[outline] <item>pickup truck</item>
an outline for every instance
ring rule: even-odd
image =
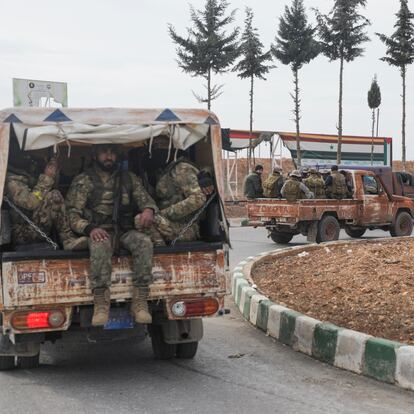
[[[153,272],[154,280],[150,287],[150,309],[154,322],[147,326],[135,324],[128,312],[132,293],[130,254],[124,250],[112,258],[111,308],[109,322],[103,327],[91,327],[93,297],[89,283],[89,251],[70,252],[52,248],[47,244],[13,246],[10,239],[10,223],[9,206],[3,201],[1,208],[0,279],[0,370],[7,370],[17,366],[25,368],[36,367],[39,363],[39,351],[42,343],[81,334],[91,342],[127,339],[136,340],[149,332],[155,357],[162,359],[194,357],[203,334],[202,318],[224,314],[224,296],[229,293],[228,254],[228,230],[221,198],[223,193],[221,151],[221,132],[219,122],[213,113],[202,110],[123,109],[105,108],[94,109],[12,108],[0,112],[0,200],[2,200],[8,160],[17,148],[9,143],[15,139],[19,151],[27,151],[48,158],[55,149],[59,154],[62,176],[74,178],[88,163],[92,144],[108,142],[120,142],[125,155],[123,164],[134,171],[136,148],[145,145],[147,149],[159,137],[170,138],[172,147],[171,156],[174,157],[174,148],[187,149],[192,161],[198,165],[208,167],[215,180],[216,195],[203,212],[200,223],[201,239],[193,242],[181,242],[154,249]],[[67,184],[63,182],[59,188],[64,195]]]
[[[357,238],[362,237],[366,230],[380,229],[390,232],[392,236],[410,236],[413,230],[414,202],[411,198],[391,194],[383,184],[379,176],[371,171],[355,170],[348,170],[348,176],[353,182],[353,199],[305,199],[294,202],[278,199],[258,199],[249,201],[247,207],[250,226],[262,226],[266,227],[272,240],[277,243],[289,243],[296,234],[306,235],[309,241],[318,243],[338,240],[340,229],[343,228],[350,237]]]

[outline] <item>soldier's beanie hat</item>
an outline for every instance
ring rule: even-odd
[[[338,166],[336,165],[332,165],[331,167],[331,171],[338,171]]]
[[[108,143],[109,144],[104,143],[106,144],[97,144],[92,146],[92,150],[93,154],[97,154],[100,151],[104,150],[111,149],[117,153],[117,154],[120,153],[121,148],[120,145],[116,144]]]
[[[291,172],[290,175],[290,176],[294,177],[301,178],[301,173],[297,170],[295,170]]]
[[[257,166],[256,164],[254,171],[263,170],[263,166],[259,164]]]

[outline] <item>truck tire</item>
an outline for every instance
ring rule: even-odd
[[[339,239],[340,227],[338,220],[334,216],[327,215],[322,218],[318,224],[318,228],[316,240],[317,243],[327,242],[331,241],[335,241]]]
[[[402,212],[398,213],[397,218],[396,216],[395,223],[391,226],[390,231],[390,233],[392,237],[398,237],[409,236],[412,234],[413,228],[413,220],[411,216],[408,212]]]
[[[177,349],[177,344],[169,344],[164,341],[164,338],[161,325],[150,325],[148,326],[150,334],[153,353],[156,359],[165,360],[171,359],[175,356]]]
[[[21,356],[17,357],[17,366],[22,369],[31,369],[38,368],[39,366],[39,359],[40,355],[38,353],[37,355],[28,357],[23,357]]]
[[[197,341],[195,342],[191,342],[178,344],[177,347],[177,353],[176,351],[177,358],[184,359],[192,359],[196,355],[198,347],[198,343]]]
[[[293,234],[277,232],[278,231],[272,231],[270,234],[271,239],[276,243],[282,244],[286,244],[290,242],[292,240],[293,236]]]
[[[354,228],[346,227],[345,230],[346,234],[351,237],[354,238],[359,238],[361,237],[365,234],[366,230],[367,229],[361,228]]]
[[[0,371],[4,371],[13,369],[15,366],[15,357],[13,356],[0,356]]]

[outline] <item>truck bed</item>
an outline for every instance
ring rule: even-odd
[[[89,251],[75,252],[41,250],[43,251],[2,252],[2,270],[0,298],[4,310],[12,310],[19,307],[44,306],[58,304],[79,305],[92,303],[92,296],[88,278],[89,268]],[[223,243],[190,242],[192,243],[178,243],[173,247],[154,247],[154,264],[153,269],[154,281],[150,287],[150,298],[154,300],[166,298],[170,299],[176,295],[207,295],[224,296],[226,292],[226,278]],[[122,301],[130,299],[132,290],[131,276],[132,268],[130,255],[126,252],[121,252],[119,256],[112,259],[113,269],[112,276],[111,299]]]

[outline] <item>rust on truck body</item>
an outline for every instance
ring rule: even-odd
[[[80,259],[49,259],[3,262],[3,306],[6,311],[22,307],[51,306],[58,304],[82,305],[92,303],[92,295],[89,282],[89,258]],[[186,295],[226,295],[226,276],[223,264],[223,250],[205,252],[187,252],[155,255],[153,267],[154,282],[150,286],[150,298],[154,300]],[[121,301],[131,298],[132,286],[131,280],[132,268],[131,256],[125,257],[112,257],[112,276],[111,299]]]
[[[261,222],[264,226],[270,222],[277,225],[294,228],[301,222],[319,221],[324,214],[330,213],[336,215],[338,220],[354,226],[368,227],[373,226],[388,225],[392,222],[398,210],[408,210],[413,216],[414,210],[414,201],[406,197],[396,196],[389,194],[375,175],[368,171],[351,171],[355,188],[353,199],[336,200],[332,199],[309,199],[293,202],[277,199],[257,199],[248,202],[247,207],[249,220],[254,223]],[[362,181],[364,175],[375,177],[382,191],[378,194],[365,194]]]

